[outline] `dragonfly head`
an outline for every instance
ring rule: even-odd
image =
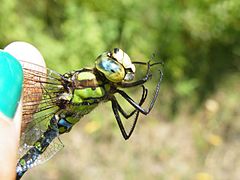
[[[95,66],[97,70],[104,74],[104,75],[109,81],[114,82],[130,81],[133,80],[135,72],[135,67],[133,63],[131,61],[129,56],[119,48],[115,48],[111,51],[109,51],[104,53],[98,57],[95,63]]]

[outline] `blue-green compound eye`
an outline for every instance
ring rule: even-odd
[[[119,71],[120,69],[119,63],[118,65],[117,62],[107,59],[106,60],[102,60],[99,64],[99,68],[100,67],[106,71],[114,73]]]
[[[103,73],[107,79],[113,82],[120,82],[124,79],[125,75],[125,71],[122,65],[116,61],[108,57],[101,56],[97,59],[96,63],[96,67],[99,71]]]

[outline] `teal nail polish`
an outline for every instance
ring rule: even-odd
[[[22,90],[23,82],[23,73],[21,65],[13,56],[8,53],[1,50],[0,51],[0,112],[1,112],[5,115],[10,118],[13,118],[20,99]]]

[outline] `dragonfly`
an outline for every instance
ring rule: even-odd
[[[131,61],[130,57],[125,52],[119,48],[114,48],[113,50],[105,52],[96,58],[95,64],[93,68],[83,68],[63,74],[58,73],[50,69],[33,64],[21,61],[24,73],[24,87],[22,132],[21,137],[19,151],[20,156],[16,168],[16,179],[20,179],[29,169],[48,160],[58,152],[64,146],[59,137],[63,134],[70,132],[72,128],[81,118],[89,113],[101,103],[107,102],[111,102],[112,110],[121,133],[125,140],[129,139],[135,128],[140,114],[148,115],[152,109],[158,97],[161,82],[163,78],[162,65],[161,61],[152,63],[150,59],[148,62]],[[137,102],[126,93],[126,89],[135,88],[139,89],[141,95]],[[151,89],[152,95],[148,103],[146,109],[144,106],[150,90],[144,84],[155,78],[156,82]],[[127,112],[120,103],[117,96],[121,97],[133,108],[131,112]],[[141,67],[145,70],[140,79],[136,79],[136,73]],[[127,121],[132,124],[128,130],[123,121]],[[157,67],[154,72],[153,67]]]

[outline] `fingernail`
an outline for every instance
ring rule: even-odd
[[[18,105],[18,103],[20,99],[22,91],[23,77],[23,73],[21,65],[13,56],[8,53],[1,50],[0,51],[0,112],[1,112],[6,116],[12,119],[13,118]]]

